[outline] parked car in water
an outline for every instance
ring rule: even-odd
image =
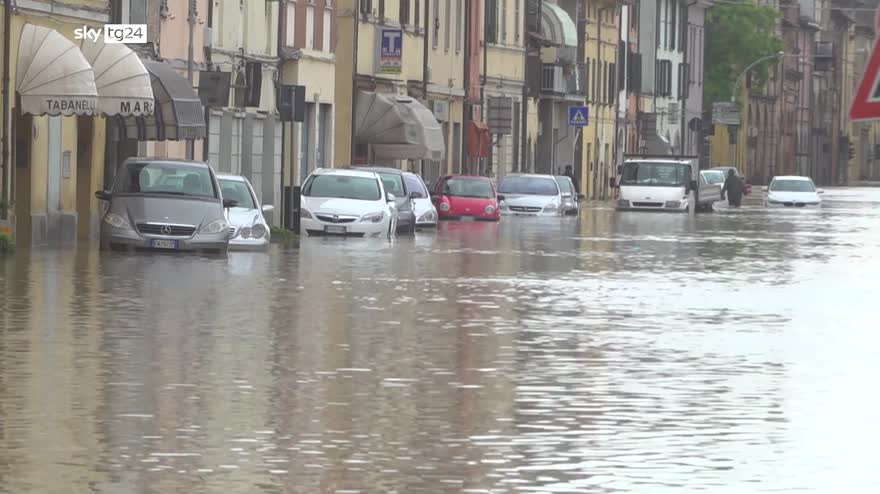
[[[500,210],[503,215],[528,216],[562,216],[562,192],[554,176],[550,175],[535,175],[513,174],[505,176],[498,188]]]
[[[769,186],[765,188],[766,192],[764,203],[765,207],[776,208],[784,207],[807,208],[816,208],[821,207],[822,201],[821,195],[825,191],[817,189],[811,178],[802,176],[776,176],[771,182]]]
[[[657,157],[646,156],[627,159],[622,167],[622,174],[618,183],[619,191],[617,205],[617,210],[630,210],[684,212],[689,210],[690,193],[697,184],[694,173],[694,162],[691,158]]]
[[[384,182],[377,173],[371,171],[348,169],[317,169],[305,180],[301,193],[301,232],[311,236],[322,235],[333,235],[363,237],[382,237],[393,238],[397,232],[398,214],[395,196],[385,190]]]
[[[414,173],[404,172],[404,179],[413,201],[414,212],[416,219],[416,226],[420,228],[428,228],[437,226],[438,217],[438,213],[432,202],[428,188],[420,176]]]
[[[436,206],[440,219],[470,221],[474,220],[489,221],[498,221],[500,217],[500,211],[496,191],[489,178],[479,176],[449,175],[440,178],[435,187],[432,200]]]
[[[562,199],[561,207],[562,211],[562,215],[571,215],[575,216],[579,215],[580,209],[579,201],[582,197],[577,191],[571,179],[566,176],[556,176],[555,179],[557,182],[561,191]]]
[[[398,219],[397,230],[406,234],[414,234],[416,226],[416,219],[413,201],[413,191],[409,190],[406,184],[403,171],[395,168],[379,167],[359,167],[355,169],[374,172],[380,177],[383,183],[386,193],[394,195],[398,213]]]
[[[215,173],[208,163],[164,158],[138,158],[128,158],[119,169],[110,190],[94,193],[98,199],[109,203],[102,219],[101,234],[101,248],[117,250],[145,250],[196,251],[225,255],[228,249],[229,235],[225,209],[237,206],[234,200],[224,199]]]
[[[230,248],[254,248],[261,249],[269,246],[271,233],[269,225],[263,214],[275,210],[272,205],[261,205],[251,184],[245,177],[228,174],[217,174],[221,190],[221,194],[224,199],[231,199],[236,201],[237,205],[227,210],[227,220],[229,224]]]
[[[705,211],[711,211],[715,202],[721,201],[721,191],[726,178],[724,172],[710,169],[700,171],[699,176],[699,189],[698,210]]]

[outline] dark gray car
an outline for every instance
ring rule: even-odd
[[[109,202],[109,206],[102,219],[101,244],[102,249],[127,250],[144,250],[197,251],[222,254],[227,253],[229,238],[228,224],[225,218],[224,208],[235,206],[235,201],[222,199],[219,184],[213,170],[207,163],[161,158],[129,158],[120,168],[110,190],[95,192],[97,199]]]
[[[394,195],[396,199],[396,204],[398,211],[398,232],[410,234],[414,234],[416,227],[416,220],[413,202],[415,198],[413,195],[414,191],[410,191],[407,186],[403,171],[394,168],[380,167],[357,167],[358,170],[372,171],[378,174],[383,182],[386,191]]]

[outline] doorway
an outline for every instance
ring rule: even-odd
[[[87,241],[91,233],[95,232],[98,226],[97,217],[97,211],[93,211],[92,188],[92,143],[94,132],[94,119],[90,117],[78,116],[77,121],[76,179],[77,215],[77,241]]]

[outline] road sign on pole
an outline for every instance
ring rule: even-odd
[[[875,43],[861,82],[852,104],[850,111],[850,117],[853,121],[880,119],[880,48],[880,38]],[[878,9],[875,19],[875,25],[880,27],[880,9]]]
[[[569,109],[569,125],[573,127],[583,127],[588,125],[589,117],[589,112],[588,107],[584,106],[570,106]]]

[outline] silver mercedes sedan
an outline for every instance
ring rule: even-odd
[[[103,217],[101,232],[101,247],[105,250],[134,250],[195,251],[225,255],[228,249],[229,233],[225,210],[236,205],[234,200],[222,198],[216,175],[208,163],[160,158],[129,158],[120,168],[110,190],[95,192],[96,198],[110,203]]]

